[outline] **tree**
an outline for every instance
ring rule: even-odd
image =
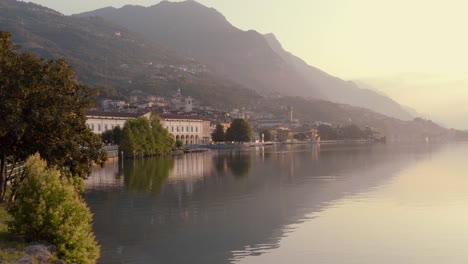
[[[112,139],[114,144],[119,146],[122,139],[122,134],[123,132],[121,127],[120,126],[116,126],[112,131]]]
[[[303,133],[298,133],[293,135],[294,139],[301,141],[302,141],[306,140],[307,136]]]
[[[215,129],[211,135],[212,135],[212,140],[215,142],[224,142],[226,138],[225,137],[225,133],[223,124],[217,123]]]
[[[0,186],[0,202],[4,201],[8,182],[13,183],[11,200],[15,197],[16,185],[24,180],[25,174],[14,175],[11,170],[4,174],[8,164],[14,166],[22,163],[30,156],[38,152],[48,165],[67,169],[68,174],[86,178],[90,173],[90,168],[93,163],[102,164],[105,160],[105,156],[99,136],[95,135],[86,125],[86,110],[92,105],[90,99],[90,90],[77,82],[73,69],[63,60],[56,60],[46,61],[27,53],[17,53],[11,42],[11,34],[4,32],[0,32],[0,169],[1,173]]]
[[[108,130],[104,132],[101,135],[101,141],[104,143],[112,143],[113,141],[113,130]]]
[[[260,137],[263,133],[263,138],[265,142],[273,141],[274,139],[273,135],[270,130],[266,129],[262,129],[260,132]]]
[[[41,160],[39,155],[35,155],[26,161],[26,179],[17,187],[18,198],[8,205],[8,210],[14,219],[8,225],[12,231],[33,241],[46,241],[54,244],[57,248],[58,256],[68,263],[95,263],[99,255],[99,247],[92,232],[92,214],[84,201],[77,192],[69,178],[61,177],[60,171],[56,169],[48,169],[45,161]]]
[[[332,126],[321,124],[323,125],[319,125],[317,129],[320,136],[321,140],[334,140],[338,139],[338,136],[336,131]]]
[[[227,129],[226,134],[226,141],[243,142],[248,142],[252,140],[253,136],[253,131],[248,122],[244,119],[234,119],[231,123],[230,127]]]
[[[342,130],[343,138],[346,139],[360,139],[365,138],[364,132],[356,125],[352,124],[344,127],[340,130]]]
[[[173,136],[161,125],[159,118],[156,114],[152,114],[151,118],[141,117],[129,120],[125,124],[122,133],[121,143],[118,150],[125,152],[123,153],[128,157],[135,155],[139,155],[148,156],[161,154],[169,152],[175,144]]]

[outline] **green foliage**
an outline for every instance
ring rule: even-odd
[[[119,145],[121,142],[123,133],[122,128],[119,127],[121,126],[115,126],[114,129],[106,131],[101,134],[101,141],[104,143],[110,143],[114,145]]]
[[[224,142],[225,140],[225,133],[223,125],[219,123],[217,123],[215,129],[212,134],[212,140],[215,142]]]
[[[27,53],[17,54],[11,42],[11,35],[5,32],[0,32],[0,143],[0,172],[4,169],[7,164],[17,164],[23,162],[30,156],[39,152],[49,165],[68,168],[71,174],[85,177],[89,175],[89,169],[93,163],[102,164],[105,159],[105,154],[101,151],[102,145],[98,136],[93,134],[91,130],[86,126],[86,110],[91,106],[89,89],[76,81],[73,69],[63,60],[46,61]],[[24,177],[14,176],[17,178],[1,177],[0,182],[1,189],[0,196],[0,202],[4,199],[7,181],[11,179],[14,185],[22,181]]]
[[[183,142],[179,140],[176,140],[175,145],[176,148],[182,148],[183,146]]]
[[[326,125],[320,125],[318,128],[318,132],[322,140],[347,140],[366,139],[370,139],[374,138],[372,130],[369,128],[361,129],[356,125],[350,125],[342,127],[333,127]]]
[[[273,141],[274,140],[274,136],[273,135],[269,129],[263,129],[260,131],[260,135],[261,137],[262,133],[264,138],[263,138],[265,142]]]
[[[118,145],[121,143],[123,134],[122,128],[120,126],[116,126],[112,131],[112,138],[113,144]]]
[[[297,140],[302,141],[306,140],[307,137],[306,136],[304,133],[296,133],[298,134],[294,134],[293,138]]]
[[[125,123],[122,134],[122,138],[119,150],[124,152],[124,154],[128,157],[135,155],[141,155],[148,156],[162,154],[169,152],[174,145],[174,138],[161,124],[157,115],[153,114],[150,121],[145,117],[141,117],[129,120]]]
[[[47,241],[57,246],[58,257],[68,262],[85,263],[95,263],[99,255],[99,247],[92,232],[92,215],[83,200],[76,191],[75,187],[67,177],[61,177],[59,170],[48,169],[46,162],[40,159],[39,154],[29,158],[26,164],[26,178],[18,187],[18,198],[7,207],[14,220],[9,223],[9,228],[17,234],[23,235],[34,241]]]
[[[226,134],[226,141],[243,142],[249,142],[252,140],[253,136],[253,131],[246,119],[234,119],[231,123],[230,127],[227,129]]]

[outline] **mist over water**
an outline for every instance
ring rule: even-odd
[[[96,169],[86,184],[86,199],[94,214],[94,228],[102,249],[101,263],[286,263],[445,263],[464,263],[468,256],[463,248],[468,241],[468,216],[465,212],[468,207],[468,178],[463,176],[468,166],[462,159],[468,155],[468,144],[455,145],[383,146],[288,146],[252,149],[248,151],[221,152],[187,155],[176,158],[164,158],[130,161],[111,163],[104,169]]]

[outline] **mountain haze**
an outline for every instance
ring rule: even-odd
[[[295,69],[315,87],[317,87],[324,98],[334,102],[358,106],[370,109],[382,114],[404,120],[410,120],[414,117],[395,101],[388,97],[370,89],[366,89],[351,81],[345,81],[339,78],[330,75],[314,67],[309,65],[304,61],[298,57],[284,50],[281,44],[273,34],[266,34],[265,37],[271,48],[285,60],[289,65]]]
[[[190,0],[183,2],[170,2],[164,1],[151,7],[133,6],[125,6],[119,9],[113,8],[105,8],[76,15],[80,16],[99,16],[161,43],[178,51],[188,56],[192,56],[218,73],[259,92],[265,94],[279,94],[289,96],[302,96],[308,98],[322,99],[371,109],[377,112],[404,120],[412,120],[412,116],[393,100],[368,89],[362,89],[354,83],[337,78],[307,64],[299,58],[284,50],[278,40],[271,34],[263,35],[255,31],[243,31],[230,24],[222,14],[212,8],[208,8],[194,1]]]
[[[164,1],[156,5],[149,7],[127,5],[119,9],[111,8],[106,8],[77,15],[81,17],[86,16],[99,16],[116,24],[123,26],[148,38],[175,49],[183,54],[190,56],[207,65],[216,72],[246,86],[265,94],[274,94],[283,93],[287,90],[290,95],[319,97],[319,92],[312,86],[299,74],[285,63],[283,59],[271,49],[262,34],[255,31],[243,31],[230,24],[223,15],[214,9],[206,7],[194,1],[178,2],[170,2]]]
[[[219,109],[230,110],[235,107],[243,107],[261,114],[287,117],[287,106],[293,106],[295,116],[308,125],[318,121],[329,122],[336,126],[354,124],[374,128],[393,141],[410,141],[421,140],[427,137],[445,139],[449,131],[430,121],[424,120],[404,121],[375,112],[366,108],[336,103],[320,99],[323,95],[306,80],[309,76],[298,71],[290,60],[281,51],[279,42],[274,46],[272,40],[254,31],[245,32],[232,27],[220,13],[193,2],[175,4],[190,15],[193,9],[198,10],[190,18],[184,17],[177,21],[178,12],[173,11],[174,4],[165,2],[150,8],[127,6],[121,9],[107,8],[96,12],[101,13],[132,11],[128,18],[146,16],[141,10],[152,13],[162,7],[160,24],[153,26],[153,21],[143,24],[149,30],[154,27],[162,32],[160,38],[136,32],[126,27],[96,16],[86,17],[65,16],[53,10],[34,4],[10,0],[0,0],[0,30],[12,33],[14,43],[21,46],[20,52],[25,51],[49,59],[65,58],[76,71],[79,81],[89,85],[113,86],[122,94],[127,95],[138,92],[169,97],[180,87],[186,95],[192,96],[204,103]],[[205,38],[214,39],[213,58],[205,46],[208,40],[198,37],[199,32],[193,33],[191,28],[198,28]],[[304,63],[303,67],[324,78],[329,78],[341,84],[347,83],[308,66]],[[259,82],[255,90],[238,83]],[[296,96],[305,91],[312,96]],[[285,86],[294,80],[298,85]],[[200,54],[201,60],[192,54]],[[190,45],[184,42],[194,41]],[[164,21],[172,22],[164,25]]]

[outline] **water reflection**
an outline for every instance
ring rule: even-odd
[[[251,168],[253,163],[251,153],[246,151],[234,151],[232,152],[224,152],[218,153],[213,155],[212,161],[219,175],[220,174],[226,174],[228,169],[235,177],[242,177],[246,176],[249,172]]]
[[[125,162],[123,168],[119,170],[118,177],[123,177],[126,189],[130,191],[142,193],[146,193],[159,194],[163,185],[169,177],[170,172],[174,169],[175,162],[174,159],[166,157],[159,157],[161,158],[143,159],[144,160],[128,161]]]
[[[430,157],[430,153],[439,151],[428,146],[395,148],[380,146],[313,146],[289,146],[258,149],[240,153],[217,153],[187,156],[174,160],[159,161],[162,168],[142,169],[138,173],[135,166],[124,164],[125,188],[100,190],[88,186],[86,197],[95,215],[94,223],[97,236],[102,245],[101,263],[228,263],[247,260],[246,256],[259,256],[280,247],[282,239],[309,220],[341,199],[374,189],[387,183],[402,170],[408,166]],[[155,183],[160,183],[157,200],[147,193]],[[135,183],[139,177],[151,179]],[[242,176],[241,181],[235,176]],[[225,177],[231,174],[235,177]],[[141,176],[147,173],[152,175]]]

